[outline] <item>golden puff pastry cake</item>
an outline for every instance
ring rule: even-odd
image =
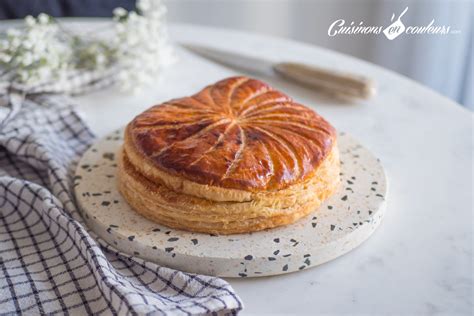
[[[338,188],[340,167],[335,129],[324,119],[312,110],[295,102],[291,98],[260,81],[245,77],[233,77],[218,82],[205,88],[193,96],[176,99],[154,106],[137,116],[126,126],[125,139],[120,158],[118,184],[121,193],[134,210],[151,220],[167,226],[188,231],[221,234],[245,233],[290,224],[312,212]]]

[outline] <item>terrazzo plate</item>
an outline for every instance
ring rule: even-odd
[[[116,185],[117,152],[123,141],[123,130],[117,130],[91,146],[79,162],[74,180],[76,198],[88,226],[107,242],[119,250],[165,266],[189,272],[225,277],[254,277],[281,274],[302,270],[327,262],[348,252],[364,242],[379,225],[384,214],[384,204],[387,187],[383,168],[378,160],[366,149],[350,136],[343,133],[339,134],[338,142],[341,156],[341,184],[339,190],[312,214],[292,225],[254,233],[223,236],[187,232],[173,229],[157,224],[134,212],[118,192]]]

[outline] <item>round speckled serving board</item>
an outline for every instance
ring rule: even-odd
[[[84,217],[90,228],[107,242],[119,250],[159,264],[184,271],[226,277],[252,277],[281,274],[301,270],[324,263],[342,255],[355,248],[367,239],[379,225],[384,213],[384,203],[387,186],[383,168],[377,158],[350,136],[340,133],[338,141],[341,157],[341,185],[338,191],[312,214],[292,225],[254,233],[223,236],[187,232],[169,228],[155,223],[134,212],[118,192],[116,184],[117,152],[123,141],[123,130],[117,130],[93,145],[84,155],[78,165],[74,181],[76,197]]]

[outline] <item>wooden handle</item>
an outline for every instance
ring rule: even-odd
[[[285,62],[277,64],[273,67],[276,73],[286,78],[302,84],[310,86],[327,93],[338,96],[348,98],[354,98],[367,99],[375,94],[375,87],[373,82],[367,78],[348,73],[333,71],[320,68],[299,63]]]

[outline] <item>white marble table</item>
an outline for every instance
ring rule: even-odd
[[[256,279],[230,279],[229,281],[244,301],[245,307],[244,315],[259,314],[300,314],[304,315],[325,314],[337,315],[346,314],[412,314],[471,314],[473,307],[473,276],[472,255],[473,233],[472,187],[473,147],[472,135],[473,115],[452,101],[402,76],[359,60],[327,50],[287,40],[252,34],[187,25],[171,26],[171,38],[177,41],[186,41],[214,46],[272,58],[307,62],[331,68],[363,73],[378,82],[378,95],[370,101],[343,104],[328,100],[313,92],[274,78],[262,78],[301,102],[311,106],[327,118],[340,130],[351,134],[372,150],[385,166],[389,182],[389,189],[386,216],[381,226],[371,239],[354,251],[336,260],[318,267],[293,274]],[[123,94],[115,90],[104,91],[77,98],[80,109],[93,131],[100,136],[125,124],[135,115],[156,103],[195,92],[207,84],[238,73],[179,50],[179,62],[165,73],[162,79],[152,87],[135,96]]]

